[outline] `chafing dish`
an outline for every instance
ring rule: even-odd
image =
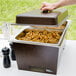
[[[15,53],[18,66],[18,68],[23,70],[34,71],[46,73],[56,74],[57,72],[57,68],[59,61],[60,55],[61,57],[61,52],[63,51],[65,44],[65,38],[66,32],[69,26],[71,21],[69,20],[67,20],[67,23],[64,29],[58,29],[60,30],[56,29],[46,29],[48,30],[61,31],[62,33],[62,34],[58,42],[58,43],[55,44],[51,43],[46,43],[38,42],[30,41],[18,40],[16,37],[20,35],[20,32],[21,34],[24,30],[29,29],[37,29],[37,28],[30,26],[25,26],[25,23],[23,27],[21,25],[21,24],[11,24],[9,25],[15,26],[15,25],[19,26],[20,25],[22,28],[18,30],[20,31],[17,30],[17,34],[14,30],[15,34],[10,37],[10,42],[11,42],[13,43],[12,48],[13,48]],[[42,28],[41,30],[43,30]]]
[[[22,14],[16,16],[16,23],[4,24],[7,25],[8,30],[11,24],[12,29],[8,31],[11,31],[11,36],[9,32],[8,35],[6,38],[12,43],[11,47],[12,47],[15,53],[17,64],[19,69],[23,70],[34,71],[39,72],[52,74],[56,74],[57,72],[57,68],[60,60],[60,56],[61,56],[63,49],[64,51],[65,43],[65,38],[66,32],[69,26],[71,21],[69,20],[67,20],[68,15],[68,14],[67,10],[64,10],[64,11],[60,9],[59,9],[58,13],[57,10],[53,12],[45,13],[40,13],[40,11],[39,10],[35,10],[38,12],[37,14],[34,10],[34,13],[32,14],[28,13]],[[20,40],[17,39],[24,30],[26,30],[27,29],[35,29],[51,31],[58,31],[62,32],[61,36],[58,42],[56,43],[46,43],[34,41]],[[65,26],[65,27],[61,29],[54,28],[52,28],[56,26],[56,27],[61,25],[64,24],[66,25]],[[66,24],[65,23],[66,21],[68,22]],[[15,29],[13,28],[14,26],[15,28]],[[6,32],[5,35],[6,37]],[[43,22],[42,20],[43,18]],[[8,37],[9,36],[11,37]]]

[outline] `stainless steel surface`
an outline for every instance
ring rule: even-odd
[[[57,47],[60,46],[61,41],[62,41],[65,34],[67,30],[70,25],[71,21],[69,20],[67,20],[67,24],[64,30],[60,30],[62,31],[63,31],[63,32],[59,41],[57,44],[47,43],[35,42],[31,41],[27,41],[19,40],[15,39],[16,36],[21,33],[24,29],[31,28],[33,27],[29,26],[25,26],[25,28],[23,28],[19,31],[18,32],[18,33],[10,38],[10,41],[13,42],[19,43],[28,44],[41,45],[49,46],[53,46]],[[16,24],[10,24],[13,25],[18,25]]]

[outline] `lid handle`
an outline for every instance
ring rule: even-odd
[[[43,13],[48,13],[48,10],[44,10],[44,11],[41,12]]]

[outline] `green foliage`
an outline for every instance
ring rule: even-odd
[[[22,13],[33,10],[34,9],[40,8],[41,7],[41,3],[45,1],[48,2],[52,3],[58,1],[56,0],[0,0],[0,25],[4,22],[11,22],[15,23],[15,21],[16,15]],[[76,38],[76,5],[71,5],[73,6],[67,6],[63,8],[67,8],[69,12],[70,18],[68,19],[72,20],[72,24],[69,29],[67,35],[67,39],[71,39],[75,40]]]

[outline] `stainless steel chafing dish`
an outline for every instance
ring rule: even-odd
[[[58,43],[57,44],[47,43],[36,42],[30,41],[17,40],[16,38],[23,30],[28,28],[31,29],[35,29],[34,27],[30,26],[21,26],[21,24],[18,25],[18,24],[9,24],[13,27],[16,25],[20,26],[19,25],[20,25],[21,29],[15,31],[14,30],[15,34],[10,37],[10,42],[11,42],[13,43],[12,48],[13,48],[15,53],[18,66],[19,69],[33,71],[41,72],[46,73],[56,74],[57,73],[57,69],[59,61],[60,61],[60,57],[64,48],[65,48],[65,38],[66,32],[71,22],[70,20],[67,20],[67,23],[64,29],[59,30],[57,31],[62,31],[62,34]],[[55,29],[49,29],[52,30],[57,30]],[[15,32],[17,31],[17,33]]]
[[[64,49],[65,43],[65,38],[66,32],[71,22],[70,20],[67,20],[68,14],[67,10],[61,9],[51,12],[47,13],[42,13],[38,10],[33,11],[33,14],[32,12],[21,14],[16,16],[16,23],[12,23],[8,24],[7,23],[3,26],[6,26],[4,30],[4,34],[5,38],[9,40],[12,44],[11,47],[12,47],[14,52],[15,52],[17,64],[18,64],[18,68],[22,70],[35,71],[45,73],[56,74],[57,72],[58,62],[59,64],[61,54]],[[63,32],[62,33],[62,34],[58,42],[58,43],[55,44],[51,43],[45,43],[39,42],[29,41],[19,40],[15,38],[20,35],[20,33],[24,31],[25,30],[27,29],[39,29],[43,30],[44,29],[53,31],[51,30],[55,30]],[[57,27],[63,24],[66,20],[67,22],[67,23],[64,29],[56,29],[50,28],[50,29],[47,27],[55,27],[55,26]],[[40,26],[45,27],[45,26],[48,28],[39,28],[35,26]],[[10,30],[9,28],[11,27],[12,29]],[[7,32],[9,34],[6,34],[6,30]],[[15,29],[13,28],[14,26],[15,28]],[[10,34],[11,32],[11,36]],[[36,27],[33,27],[34,26]]]

